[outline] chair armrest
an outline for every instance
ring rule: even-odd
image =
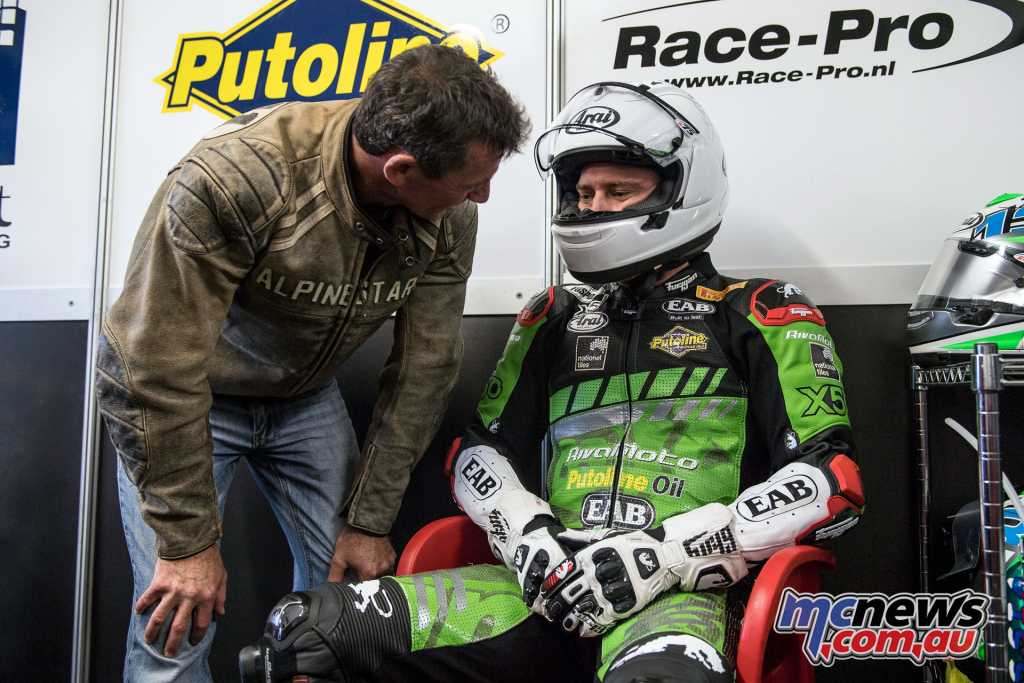
[[[817,592],[820,588],[821,571],[835,568],[836,560],[832,551],[809,545],[798,545],[778,552],[771,556],[763,567],[755,582],[747,604],[742,626],[736,664],[739,680],[748,683],[760,682],[764,673],[766,656],[770,639],[782,646],[787,638],[792,651],[783,654],[802,656],[797,647],[791,646],[797,642],[802,643],[802,635],[781,635],[773,632],[773,626],[783,591],[787,586],[799,592]]]
[[[493,564],[497,563],[488,544],[486,534],[465,515],[455,515],[436,520],[419,529],[405,547],[401,555],[396,572],[398,576],[463,566],[469,564]]]

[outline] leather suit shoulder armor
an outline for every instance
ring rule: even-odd
[[[292,192],[292,179],[287,161],[276,147],[262,140],[235,137],[202,147],[184,160],[167,196],[168,227],[175,246],[189,253],[210,253],[229,243],[243,240],[250,242],[254,251],[258,251],[267,237],[265,228],[279,216],[285,208]]]

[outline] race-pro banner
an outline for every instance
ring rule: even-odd
[[[820,303],[870,304],[911,302],[943,239],[971,212],[1002,192],[1020,192],[1020,150],[1024,148],[1024,130],[1019,122],[1024,99],[1019,70],[1024,61],[1024,2],[1015,0],[692,0],[685,2],[564,0],[566,98],[590,82],[609,80],[648,83],[667,80],[691,92],[705,106],[724,142],[730,180],[730,208],[711,250],[719,267],[733,274],[775,276],[795,281]]]

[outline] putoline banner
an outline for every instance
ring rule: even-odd
[[[705,107],[725,141],[732,199],[723,227],[711,250],[719,266],[739,274],[768,274],[795,280],[821,303],[909,303],[942,240],[993,196],[1020,189],[1019,154],[1024,138],[1018,119],[1024,100],[1018,76],[1024,57],[1024,3],[1014,0],[694,0],[678,3],[567,0],[565,59],[568,96],[593,81],[670,82],[691,92]]]
[[[134,237],[149,202],[164,176],[204,134],[236,116],[242,126],[250,109],[283,102],[358,98],[380,66],[404,51],[428,43],[460,48],[485,68],[491,68],[526,107],[538,128],[543,125],[545,87],[545,55],[537,40],[544,35],[546,7],[544,0],[508,4],[493,2],[464,3],[453,0],[226,0],[216,3],[200,0],[160,3],[126,0],[117,137],[117,162],[113,193],[114,221],[111,254],[110,300],[119,292]],[[468,313],[513,313],[543,284],[545,235],[544,186],[526,153],[505,161],[494,180],[490,200],[481,207],[476,259],[467,297]]]
[[[283,101],[346,99],[359,96],[380,65],[406,50],[429,44],[456,45],[485,68],[503,54],[483,42],[480,31],[471,27],[446,27],[414,10],[387,0],[360,2],[327,2],[312,0],[279,0],[269,3],[224,33],[202,33],[179,35],[172,67],[157,80],[167,88],[164,112],[187,111],[195,103],[227,119],[250,109]]]

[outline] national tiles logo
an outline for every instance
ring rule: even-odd
[[[155,80],[166,89],[163,112],[189,111],[196,104],[227,120],[255,108],[286,101],[318,101],[359,97],[381,65],[406,50],[430,43],[459,48],[483,68],[491,65],[505,54],[485,43],[478,29],[464,25],[446,26],[392,0],[274,0],[223,33],[207,32],[181,34],[178,39],[171,67]]]

